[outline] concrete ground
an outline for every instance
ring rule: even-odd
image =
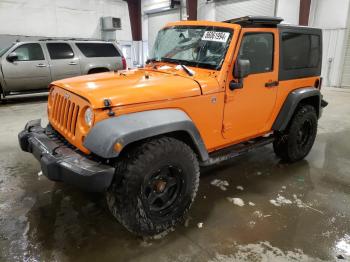
[[[44,176],[38,176],[40,169],[38,162],[29,154],[20,151],[17,141],[17,134],[23,127],[27,120],[46,117],[46,97],[40,96],[33,98],[15,98],[0,106],[0,261],[182,261],[330,261],[350,259],[350,90],[324,89],[324,94],[329,103],[319,124],[319,130],[316,142],[309,156],[303,161],[290,165],[279,163],[270,145],[218,166],[202,170],[199,192],[185,224],[177,227],[175,231],[160,239],[153,240],[136,238],[115,221],[108,211],[103,195],[84,193],[69,186],[49,181]]]

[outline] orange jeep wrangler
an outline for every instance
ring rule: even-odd
[[[66,182],[90,191],[105,192],[110,212],[130,231],[139,235],[154,235],[168,230],[184,219],[195,197],[199,185],[200,167],[214,164],[235,157],[252,149],[272,143],[276,155],[284,161],[293,162],[304,158],[312,148],[316,136],[318,119],[327,102],[322,99],[321,88],[322,33],[320,29],[279,24],[283,20],[275,17],[255,17],[250,16],[223,22],[184,21],[167,24],[158,34],[151,57],[144,68],[77,77],[53,82],[50,86],[47,111],[50,124],[43,129],[38,119],[28,122],[18,138],[22,150],[32,153],[40,162],[43,174],[52,180]]]

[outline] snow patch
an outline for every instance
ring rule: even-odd
[[[227,200],[232,203],[236,205],[241,207],[245,205],[243,200],[240,198],[235,198],[227,197]]]
[[[250,221],[248,224],[248,225],[250,228],[254,228],[254,227],[256,224],[256,222],[254,221]]]
[[[279,207],[280,206],[284,205],[288,205],[292,204],[292,201],[288,199],[287,199],[279,194],[278,193],[278,197],[275,199],[270,200],[270,203],[274,205]]]
[[[203,228],[203,223],[201,222],[197,224],[198,229],[199,228]]]
[[[215,179],[211,181],[211,185],[218,187],[222,190],[225,191],[227,190],[227,188],[229,185],[228,181],[225,180]]]
[[[279,261],[283,262],[294,261],[304,262],[308,261],[312,261],[311,258],[304,254],[302,250],[298,249],[294,249],[293,251],[284,251],[278,248],[273,246],[268,242],[264,241],[265,242],[260,242],[256,244],[240,245],[236,246],[234,251],[237,251],[233,254],[229,255],[216,254],[214,258],[209,262],[234,262],[239,261],[237,262],[264,261]]]
[[[247,203],[251,206],[255,206],[255,203],[251,202]]]
[[[184,226],[187,227],[188,227],[191,219],[189,216],[185,221]]]
[[[236,189],[243,191],[244,190],[243,186],[239,186],[241,185],[237,186],[236,185]]]
[[[293,197],[295,202],[299,208],[305,208],[306,206],[307,205],[303,203],[301,199],[298,198],[296,194],[293,194]]]
[[[253,212],[253,216],[255,216],[257,218],[261,219],[266,218],[272,216],[270,214],[264,215],[261,211],[257,210]]]
[[[254,211],[253,214],[254,216],[258,218],[262,218],[264,216],[262,212],[257,210],[258,211]]]
[[[336,248],[342,252],[342,254],[348,257],[350,257],[350,235],[345,235],[341,240],[337,242],[336,247]]]
[[[280,207],[280,206],[293,204],[293,203],[297,205],[297,207],[302,208],[307,208],[317,212],[321,214],[325,214],[323,212],[315,208],[314,208],[310,205],[308,205],[298,198],[296,194],[293,194],[293,201],[286,198],[278,194],[278,197],[275,199],[270,200],[270,203],[276,206]]]

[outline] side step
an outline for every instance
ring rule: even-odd
[[[247,141],[216,151],[210,154],[208,160],[199,164],[202,166],[208,166],[220,163],[220,162],[228,160],[248,152],[256,148],[264,146],[273,142],[274,141],[274,137],[275,136],[271,135],[267,137],[260,137]]]

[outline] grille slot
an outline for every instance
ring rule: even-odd
[[[55,124],[59,130],[70,135],[75,136],[77,121],[79,113],[80,107],[75,103],[68,98],[58,93],[56,93],[53,100],[53,104],[52,113],[51,117]]]

